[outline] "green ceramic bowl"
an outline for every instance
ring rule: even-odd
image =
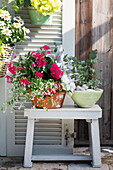
[[[72,98],[75,103],[76,104],[80,107],[91,107],[98,101],[101,96],[103,92],[103,90],[101,89],[97,90],[93,90],[89,91],[91,90],[87,91],[73,91],[73,93],[71,97],[72,97]]]

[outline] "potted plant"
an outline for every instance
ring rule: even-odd
[[[76,104],[80,107],[91,107],[98,101],[101,96],[103,92],[103,90],[98,88],[101,83],[100,79],[98,78],[96,74],[98,72],[102,72],[93,65],[101,63],[101,61],[95,57],[97,57],[97,50],[94,50],[94,52],[93,50],[89,56],[89,59],[81,61],[74,57],[69,57],[65,56],[64,59],[64,72],[65,70],[64,82],[67,83],[68,91],[71,92],[71,96],[75,103]]]
[[[31,19],[31,23],[37,25],[49,24],[50,25],[52,21],[52,13],[56,12],[60,12],[61,10],[62,3],[61,0],[21,0],[23,1],[19,0],[12,0],[11,3],[16,11],[20,10],[23,6],[28,8],[30,17]]]
[[[20,56],[17,62],[10,62],[8,67],[9,73],[6,77],[7,78],[7,82],[13,84],[13,86],[11,90],[12,94],[7,104],[10,105],[14,103],[14,101],[21,101],[21,95],[22,95],[26,96],[26,100],[31,99],[35,107],[42,108],[47,108],[51,109],[56,108],[60,108],[62,105],[66,92],[63,88],[63,84],[62,80],[63,72],[57,63],[57,57],[52,56],[52,53],[56,51],[56,46],[53,51],[49,46],[45,45],[45,46],[39,48],[41,49],[35,52],[28,52],[28,54],[26,54],[24,58]]]
[[[6,73],[7,69],[7,65],[10,60],[12,52],[13,52],[15,44],[18,42],[20,42],[20,43],[24,41],[24,39],[30,38],[26,35],[26,34],[30,32],[29,29],[27,29],[24,25],[24,21],[18,16],[13,18],[13,20],[12,21],[11,16],[9,12],[5,10],[0,9],[0,45],[1,51],[0,56],[0,60],[2,63],[2,67],[0,73],[0,77],[4,77]],[[5,49],[5,53],[4,55],[4,51]]]

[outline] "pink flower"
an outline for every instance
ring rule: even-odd
[[[24,66],[20,68],[22,70],[26,67]]]
[[[36,62],[39,68],[40,67],[41,67],[47,64],[47,61],[43,58],[38,58],[40,59],[36,61]]]
[[[29,79],[28,79],[23,76],[20,80],[20,82],[23,86],[28,85],[30,84]]]
[[[56,91],[51,89],[50,86],[48,89],[51,94],[57,93],[56,92]]]
[[[46,45],[42,46],[44,47],[40,47],[40,49],[44,48],[46,50],[50,49],[50,47]]]
[[[55,79],[60,79],[63,75],[63,73],[65,72],[61,71],[60,67],[58,67],[58,65],[54,63],[53,65],[52,63],[52,67],[50,69],[51,73],[50,73],[52,77],[57,78]]]
[[[7,80],[8,81],[6,82],[11,84],[13,79],[12,76],[10,76],[6,75]]]
[[[36,60],[41,58],[42,56],[42,54],[41,56],[39,52],[34,55]]]
[[[37,65],[35,63],[31,63],[31,66],[34,67]]]
[[[41,54],[42,55],[44,55],[43,51]]]
[[[14,58],[17,58],[17,56],[14,56]]]
[[[37,71],[36,74],[37,78],[42,78],[43,76],[43,74]]]
[[[16,66],[14,66],[14,62],[10,62],[8,66],[8,70],[13,74],[16,74]]]
[[[35,51],[34,53],[34,51],[32,52],[31,53],[29,56],[34,56]]]
[[[63,89],[62,85],[58,82],[57,83],[57,90],[58,92],[60,88],[61,89],[63,90]]]
[[[18,72],[20,69],[18,66],[17,68]]]
[[[50,54],[50,51],[47,51],[48,54]]]

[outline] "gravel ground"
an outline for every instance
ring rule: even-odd
[[[77,163],[69,162],[53,162],[55,163],[47,162],[49,163],[35,162],[33,163],[33,167],[31,168],[24,168],[23,165],[23,158],[21,157],[0,157],[0,170],[113,170],[113,148],[109,147],[103,147],[102,149],[101,147],[101,152],[102,164],[101,168],[92,168],[90,164],[91,163],[85,162],[75,162]],[[88,148],[77,148],[73,150],[78,154],[83,154],[88,155],[89,153],[89,152]]]

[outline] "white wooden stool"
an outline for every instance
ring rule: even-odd
[[[48,161],[52,160],[57,161],[74,161],[87,160],[91,160],[92,162],[92,166],[95,167],[100,167],[101,165],[100,143],[99,132],[99,128],[98,119],[102,117],[102,112],[101,108],[97,105],[93,106],[95,107],[89,108],[84,108],[70,107],[66,106],[59,109],[50,109],[47,111],[43,109],[25,109],[24,116],[27,116],[28,118],[27,128],[26,141],[25,148],[24,163],[24,167],[32,167],[32,160],[36,161]],[[33,142],[34,128],[34,120],[36,120],[37,119],[85,119],[88,123],[89,127],[89,131],[90,149],[90,156],[82,155],[32,155]]]

